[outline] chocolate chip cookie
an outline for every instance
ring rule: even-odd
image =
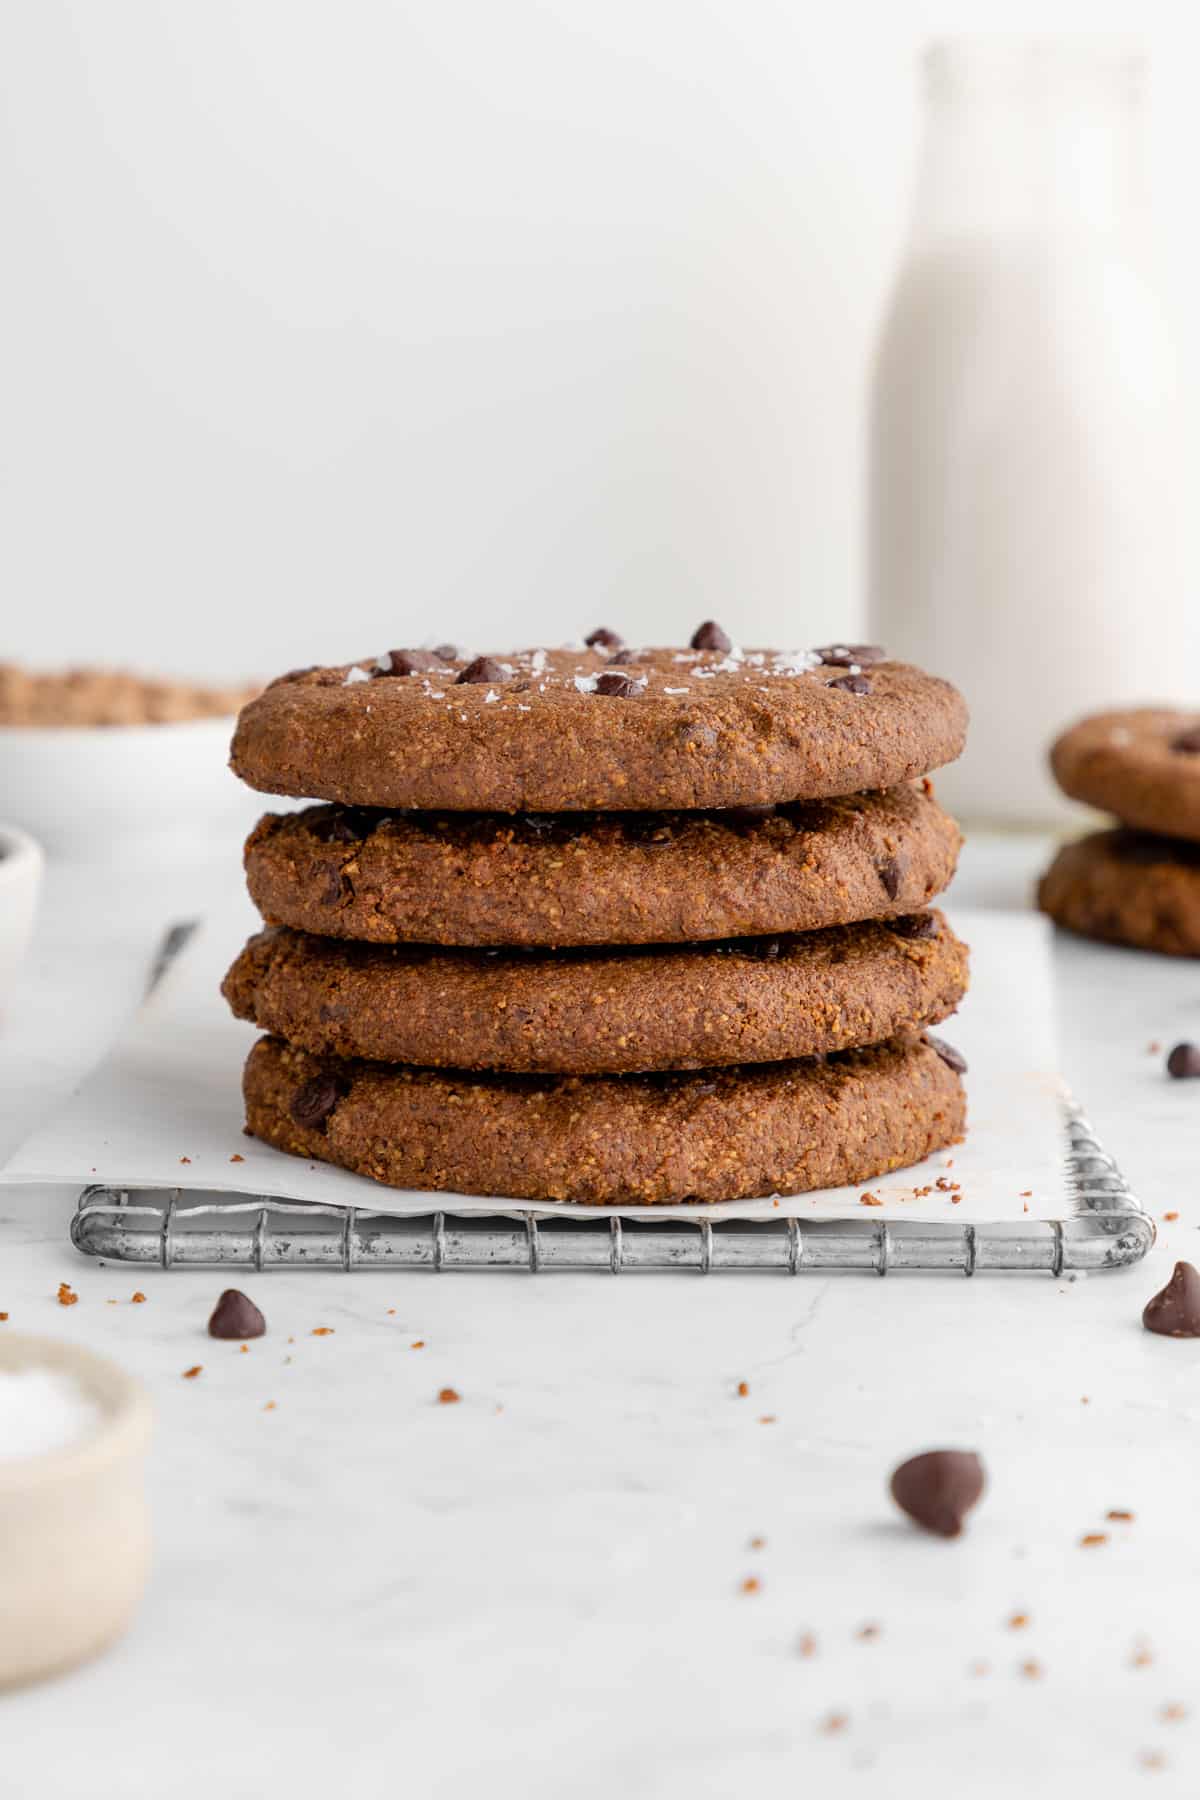
[[[703,946],[595,951],[481,951],[364,945],[273,929],[252,938],[227,975],[222,991],[236,1015],[315,1054],[452,1068],[591,1074],[748,1064],[820,1055],[876,1042],[935,1023],[952,1013],[967,988],[967,952],[939,914],[922,912],[884,925],[871,923],[798,936],[743,939]]]
[[[541,812],[721,808],[836,796],[893,786],[945,764],[961,752],[966,726],[966,705],[951,685],[863,644],[793,652],[736,649],[711,621],[687,649],[614,647],[612,633],[594,633],[588,647],[466,657],[453,650],[392,650],[369,662],[297,671],[278,680],[242,711],[232,746],[232,769],[261,791],[370,807]]]
[[[1184,712],[1166,708],[1145,708],[1100,714],[1080,721],[1056,740],[1049,756],[1057,783],[1067,795],[1113,815],[1124,824],[1147,832],[1200,841],[1200,712]]]
[[[784,931],[806,931],[867,918],[906,914],[922,907],[951,880],[961,840],[958,828],[922,784],[880,793],[786,807],[685,814],[479,815],[375,812],[326,806],[264,818],[247,841],[245,862],[250,893],[266,921],[320,934],[369,941],[501,946],[674,943]]]
[[[904,1040],[823,1060],[689,1074],[567,1077],[462,1074],[315,1057],[268,1036],[250,1052],[243,1079],[248,1128],[255,1135],[289,1154],[331,1162],[394,1188],[491,1195],[519,1200],[566,1200],[594,1205],[708,1201],[791,1193],[861,1182],[913,1163],[960,1138],[966,1107],[959,1075],[932,1042]]]
[[[1200,845],[1122,828],[1089,835],[1062,848],[1039,885],[1038,904],[1057,923],[1080,934],[1108,942],[1184,956],[1200,956]]]

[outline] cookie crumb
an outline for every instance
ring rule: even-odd
[[[140,1290],[136,1290],[131,1296],[131,1304],[141,1304],[146,1302],[147,1297],[145,1293]]]
[[[57,1301],[62,1306],[72,1306],[77,1304],[79,1296],[65,1280],[59,1284],[57,1292]]]
[[[766,1537],[759,1535],[754,1535],[749,1540],[749,1548],[753,1550],[760,1550],[766,1547]]]
[[[411,1349],[418,1350],[425,1347],[425,1340],[421,1339],[413,1341],[410,1346]]]
[[[777,1415],[771,1414],[764,1414],[759,1417],[758,1422],[763,1425],[772,1424],[777,1422]]]
[[[1097,1547],[1107,1543],[1109,1539],[1109,1534],[1105,1532],[1091,1532],[1083,1535],[1079,1541],[1080,1547]]]
[[[443,1387],[438,1393],[437,1399],[439,1404],[444,1405],[459,1403],[461,1399],[460,1393],[452,1387]]]
[[[740,1397],[744,1397],[748,1396],[750,1391],[748,1381],[742,1380],[737,1383],[736,1394]]]
[[[181,1165],[190,1164],[192,1159],[188,1156],[182,1154],[179,1158],[179,1162]]]
[[[245,1162],[245,1157],[240,1153],[232,1153],[229,1158],[229,1162],[235,1164]]]
[[[758,1577],[754,1576],[746,1576],[741,1583],[741,1592],[745,1594],[753,1594],[761,1591],[761,1583]]]
[[[182,1379],[195,1379],[202,1371],[202,1365],[194,1365],[182,1372]]]
[[[881,1634],[881,1626],[874,1622],[868,1622],[859,1627],[855,1634],[857,1640],[863,1642],[869,1642],[877,1640]]]
[[[1020,1666],[1020,1674],[1026,1679],[1041,1679],[1044,1672],[1041,1664],[1035,1659],[1030,1658],[1023,1662]]]
[[[334,1335],[335,1328],[322,1326],[320,1327],[312,1328],[311,1335],[316,1336]]]
[[[1114,1509],[1107,1510],[1106,1518],[1111,1521],[1133,1522],[1135,1518],[1135,1514],[1131,1511],[1123,1509]]]
[[[821,1723],[820,1729],[823,1733],[831,1735],[840,1732],[846,1728],[849,1722],[848,1715],[835,1711],[827,1714]]]
[[[1014,1612],[1007,1621],[1008,1628],[1015,1630],[1023,1629],[1027,1627],[1030,1621],[1030,1614],[1023,1612]]]
[[[263,1410],[268,1412],[276,1409],[277,1404],[273,1399],[264,1404]]]

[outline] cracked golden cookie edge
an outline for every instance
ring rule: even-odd
[[[900,662],[822,662],[817,652],[646,649],[634,652],[584,648],[517,652],[442,662],[427,652],[393,652],[378,661],[301,671],[279,679],[241,711],[231,750],[231,767],[250,786],[268,793],[374,807],[499,811],[656,810],[770,804],[892,787],[944,765],[961,754],[967,722],[965,702],[947,681]]]
[[[1061,848],[1038,885],[1038,907],[1057,924],[1080,935],[1103,942],[1178,956],[1200,956],[1200,845],[1120,828],[1088,835]]]
[[[687,1200],[714,1202],[853,1185],[914,1164],[962,1138],[966,1099],[953,1053],[928,1040],[900,1041],[823,1060],[677,1075],[558,1077],[465,1074],[318,1058],[267,1036],[251,1049],[242,1080],[249,1133],[291,1155],[331,1163],[391,1188],[597,1205],[655,1205]]]
[[[702,946],[599,952],[497,952],[373,946],[272,929],[252,937],[227,974],[222,990],[236,1016],[313,1054],[429,1066],[534,1073],[602,1074],[702,1068],[805,1058],[868,1045],[936,1024],[953,1013],[967,989],[968,952],[938,913],[920,913],[889,924],[869,923],[822,932]]]
[[[918,911],[946,887],[954,873],[962,838],[957,825],[924,784],[777,809],[674,814],[522,815],[385,814],[326,806],[264,816],[246,842],[245,865],[249,892],[266,922],[324,935],[382,943],[405,941],[468,946],[554,946],[692,942],[783,931],[796,932]]]

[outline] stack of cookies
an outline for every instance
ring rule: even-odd
[[[1200,714],[1165,708],[1145,708],[1090,716],[1066,731],[1051,748],[1051,767],[1062,792],[1117,818],[1119,826],[1092,833],[1062,848],[1040,883],[1039,907],[1059,924],[1091,938],[1178,955],[1200,956]]]
[[[393,1187],[596,1204],[716,1201],[853,1184],[912,1163],[960,1138],[964,1121],[961,1058],[925,1030],[954,1010],[967,986],[967,951],[928,903],[951,879],[961,839],[923,776],[960,754],[967,716],[950,685],[861,644],[797,652],[741,651],[710,621],[681,649],[630,648],[604,629],[576,648],[469,657],[448,646],[284,675],[240,714],[231,765],[256,790],[325,802],[261,820],[245,849],[249,891],[268,926],[239,955],[222,990],[235,1013],[268,1033],[252,1048],[243,1078],[248,1131],[285,1152],[336,1164]]]

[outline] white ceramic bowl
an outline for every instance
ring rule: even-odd
[[[40,846],[23,831],[0,824],[0,1008],[4,1004],[11,984],[27,950],[33,927],[44,862]]]
[[[0,788],[8,815],[38,838],[51,855],[105,855],[134,840],[177,840],[180,844],[243,837],[270,802],[237,781],[227,766],[234,721],[233,717],[151,725],[58,728],[0,727]]]
[[[127,1627],[144,1587],[150,1547],[143,1472],[150,1425],[150,1402],[140,1384],[113,1363],[66,1342],[22,1334],[0,1336],[0,1369],[44,1367],[62,1371],[76,1380],[104,1415],[100,1429],[74,1444],[45,1454],[0,1459],[0,1689],[62,1671],[100,1651]]]

